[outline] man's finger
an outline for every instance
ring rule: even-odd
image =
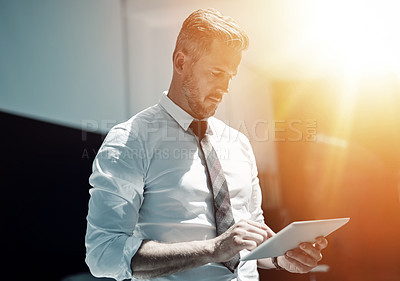
[[[327,247],[328,243],[327,239],[326,238],[321,236],[322,237],[318,237],[316,240],[315,246],[314,246],[317,250],[321,250]]]
[[[247,221],[247,223],[251,226],[256,227],[256,228],[255,230],[253,227],[253,231],[259,232],[256,229],[259,229],[265,231],[267,233],[267,237],[265,238],[269,238],[276,234],[265,224],[252,221]]]
[[[252,250],[253,250],[258,246],[256,242],[252,240],[245,239],[237,237],[235,237],[234,241],[236,245],[237,246],[238,246],[240,250],[246,249],[251,251]]]
[[[315,247],[310,243],[301,243],[299,247],[300,247],[301,250],[312,258],[317,261],[317,262],[321,260],[322,258],[321,250],[320,250]]]
[[[257,246],[264,242],[265,241],[265,237],[264,236],[257,233],[250,232],[246,232],[246,233],[242,239],[249,240],[253,241],[257,243]]]

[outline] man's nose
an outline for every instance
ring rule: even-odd
[[[224,93],[225,94],[229,93],[229,87],[231,80],[231,78],[227,76],[225,77],[224,77],[223,81],[221,81],[220,89],[221,87],[221,89]]]

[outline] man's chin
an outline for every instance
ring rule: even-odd
[[[199,116],[199,120],[206,119],[210,117],[214,116],[215,112],[214,110],[212,113],[210,113]]]
[[[194,109],[199,109],[199,106],[196,107],[192,107],[193,112],[194,112],[196,116],[193,116],[197,119],[200,120],[208,118],[212,116],[216,113],[217,107],[218,106],[201,107],[200,110],[193,110]]]

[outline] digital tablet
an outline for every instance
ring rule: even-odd
[[[265,241],[252,251],[241,258],[242,261],[264,258],[280,256],[286,253],[287,251],[298,247],[300,243],[305,242],[314,243],[316,238],[321,236],[325,237],[345,224],[351,219],[349,218],[338,218],[336,219],[301,221],[293,222],[280,231],[274,236]]]

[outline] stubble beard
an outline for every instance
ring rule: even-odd
[[[187,101],[188,105],[195,116],[192,116],[199,120],[207,118],[212,116],[216,113],[217,106],[211,105],[207,107],[200,99],[200,91],[198,87],[194,83],[192,74],[191,74],[183,80],[182,89]]]

